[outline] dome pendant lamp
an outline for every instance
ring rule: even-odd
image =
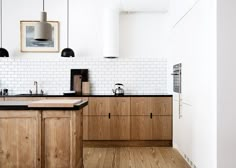
[[[61,53],[61,57],[74,57],[75,56],[74,51],[70,48],[69,47],[69,0],[67,0],[67,48],[64,48]]]
[[[1,7],[1,40],[0,53],[0,57],[9,57],[9,55],[8,51],[4,48],[2,48],[2,37],[3,39],[2,34],[2,12],[3,14],[2,9],[3,9],[2,6],[2,0],[0,0],[1,5],[0,3]]]
[[[41,12],[41,18],[40,22],[37,22],[35,26],[35,30],[34,39],[38,41],[51,41],[52,39],[52,28],[51,23],[50,25],[47,21],[47,13],[45,12],[44,3],[45,5],[44,0],[43,1],[43,12]]]

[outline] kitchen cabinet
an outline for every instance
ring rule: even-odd
[[[172,98],[164,97],[133,97],[135,98],[131,98],[131,115],[168,115],[172,115]]]
[[[84,122],[84,127],[85,125],[84,132],[84,140],[129,140],[130,138],[130,117],[128,116],[111,116],[109,119],[109,116],[83,116]]]
[[[68,111],[43,111],[42,116],[42,157],[42,167],[58,167],[59,164],[61,168],[62,167],[77,167],[82,165],[82,161],[83,155],[82,151],[83,147],[82,140],[82,134],[78,134],[83,131],[82,118],[82,112],[74,112],[72,113]]]
[[[40,145],[40,140],[39,121],[40,123],[39,116],[39,111],[21,111],[20,113],[15,111],[0,111],[0,167],[24,167],[28,168],[33,167],[40,167],[41,162]]]
[[[33,168],[39,168],[43,167],[52,168],[58,167],[79,168],[83,168],[83,120],[82,118],[83,108],[88,102],[84,102],[79,105],[72,108],[62,107],[59,105],[55,105],[51,108],[44,108],[49,106],[51,102],[44,102],[43,107],[35,107],[36,111],[29,108],[27,102],[23,103],[18,102],[14,105],[11,103],[7,104],[6,102],[0,105],[0,167],[3,168],[12,167]],[[8,109],[5,109],[6,105]],[[53,110],[58,109],[60,110]]]
[[[131,98],[131,140],[172,140],[172,98],[170,97],[133,97],[135,98]]]
[[[153,116],[152,118],[149,116],[131,116],[131,140],[172,140],[172,117],[170,116]]]
[[[89,111],[88,115],[92,116],[93,115],[105,115],[105,116],[109,114],[109,98],[107,97],[92,97],[90,98],[89,99],[89,106],[88,104]]]
[[[152,121],[150,117],[151,116],[131,116],[131,140],[152,140]]]

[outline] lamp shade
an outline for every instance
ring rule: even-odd
[[[63,57],[74,57],[75,56],[74,51],[70,48],[66,48],[62,50],[61,55]]]
[[[0,57],[9,57],[9,54],[7,50],[3,48],[0,48]]]
[[[47,13],[45,12],[41,12],[41,18],[40,22],[37,22],[35,26],[35,28],[34,39],[38,41],[51,41],[52,39],[52,28],[51,23],[50,25],[47,21]]]

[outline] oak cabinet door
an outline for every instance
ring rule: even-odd
[[[89,104],[88,106],[89,110],[88,115],[108,115],[109,111],[109,98],[107,97],[93,97],[89,98]]]
[[[152,121],[152,139],[155,140],[172,140],[172,116],[153,116]]]
[[[110,97],[109,100],[109,113],[112,115],[118,116],[123,115],[128,115],[129,117],[130,113],[130,98],[126,97]]]
[[[154,98],[150,98],[149,103],[149,109],[150,113],[152,113],[154,115],[172,115],[172,98],[170,97],[152,97]]]
[[[131,115],[150,115],[149,102],[150,102],[148,97],[132,97],[131,100]]]
[[[0,168],[15,168],[13,167],[21,168],[39,168],[41,167],[40,138],[40,133],[39,129],[40,125],[40,121],[41,121],[39,112],[35,111],[22,111],[18,112],[14,111],[0,111]]]
[[[111,128],[111,134],[110,132],[111,136],[111,140],[130,140],[130,116],[111,116],[110,122]]]
[[[110,140],[110,118],[107,116],[85,116],[88,117],[88,139],[91,140]]]
[[[48,112],[44,112],[43,116],[42,129],[42,150],[44,158],[42,158],[42,162],[43,166],[48,168],[61,167],[71,167],[70,161],[71,155],[71,140],[72,136],[71,119],[69,115],[64,117],[62,113],[60,116],[55,117],[51,116],[46,116]]]
[[[151,120],[150,116],[131,116],[131,140],[152,140],[152,118]]]

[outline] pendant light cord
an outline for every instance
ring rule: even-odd
[[[69,0],[67,0],[67,48],[69,48]]]
[[[2,23],[2,13],[3,15],[2,9],[3,11],[2,4],[2,0],[0,1],[1,5],[1,46],[0,46],[2,49],[2,37],[3,39],[2,34],[2,26],[3,28]]]
[[[43,0],[43,13],[45,10],[45,1]]]

